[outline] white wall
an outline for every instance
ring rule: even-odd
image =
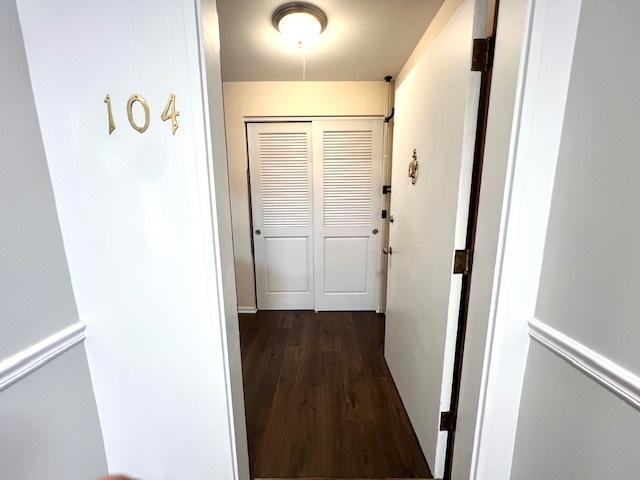
[[[159,4],[150,0],[118,0],[111,2],[72,0],[62,3],[43,0],[19,2],[34,91],[78,307],[89,328],[88,350],[90,366],[103,433],[109,470],[124,472],[139,478],[166,479],[235,478],[239,469],[234,459],[230,370],[226,351],[236,351],[238,338],[225,329],[222,271],[228,272],[219,239],[218,213],[226,206],[210,202],[217,194],[220,157],[213,163],[210,155],[220,156],[220,100],[214,80],[207,86],[200,41],[198,1],[172,0]],[[128,125],[124,103],[133,92],[146,96],[151,112],[151,127],[142,135]],[[160,114],[170,92],[176,95],[180,127],[172,136],[170,122],[160,122]],[[111,95],[117,129],[108,136],[105,94]],[[208,88],[213,107],[210,126],[203,92]],[[208,18],[215,17],[215,4],[208,4]],[[217,62],[215,49],[207,51],[207,57]]]
[[[566,107],[557,164],[536,309],[536,318],[596,349],[606,357],[634,371],[640,372],[640,360],[634,339],[640,338],[640,323],[637,315],[640,310],[640,298],[635,287],[640,284],[640,255],[623,246],[640,243],[640,220],[635,207],[640,204],[640,196],[635,179],[640,177],[640,162],[636,161],[638,114],[640,103],[637,86],[640,75],[640,52],[633,46],[640,23],[640,4],[630,1],[608,4],[594,0],[582,0]],[[592,66],[593,58],[598,59],[602,69],[594,73]]]
[[[7,119],[1,130],[2,160],[0,164],[0,213],[2,221],[2,247],[0,251],[1,279],[0,298],[1,318],[13,327],[4,329],[0,338],[0,358],[15,353],[77,321],[78,314],[74,299],[48,170],[32,93],[23,41],[15,2],[2,2],[0,54],[3,64],[0,79],[0,86],[5,95],[4,106],[7,110]]]
[[[238,305],[241,310],[250,311],[256,307],[254,269],[251,247],[252,232],[249,205],[248,164],[245,125],[245,117],[256,116],[337,116],[386,115],[386,85],[384,81],[377,82],[224,82],[225,118],[229,168],[229,176],[233,229],[233,242],[237,288]]]
[[[94,478],[105,473],[106,467],[103,444],[84,346],[78,345],[63,351],[64,341],[54,345],[46,340],[71,326],[81,327],[69,276],[51,183],[37,117],[17,9],[14,1],[0,2],[0,89],[3,93],[3,107],[6,115],[0,133],[2,156],[0,163],[0,286],[0,450],[0,475],[4,478],[45,478],[49,479]],[[83,340],[80,333],[74,341]]]
[[[638,294],[640,254],[632,247],[640,242],[640,223],[637,211],[640,195],[636,183],[640,170],[638,159],[638,112],[640,105],[637,87],[640,76],[640,53],[637,48],[637,27],[640,23],[640,4],[632,1],[607,2],[584,0],[574,3],[573,16],[579,19],[563,121],[559,130],[560,142],[549,210],[549,216],[535,305],[535,317],[530,320],[532,343],[527,360],[511,478],[518,480],[539,479],[635,479],[640,471],[640,365],[638,350],[640,300]],[[558,20],[551,9],[547,13],[547,29]]]
[[[511,475],[511,480],[537,480],[541,478],[552,480],[598,480],[604,478],[620,480],[635,479],[640,469],[640,460],[638,456],[640,445],[640,416],[638,409],[618,398],[564,360],[537,343],[532,343],[529,353],[527,369],[520,408],[520,417]]]
[[[81,344],[69,350],[0,392],[0,423],[2,430],[0,437],[0,464],[2,468],[2,479],[43,480],[95,479],[106,474],[107,468],[103,443],[85,350]]]
[[[445,0],[413,50],[403,65],[395,80],[395,85],[397,89],[420,60],[424,57],[428,49],[432,47],[433,43],[463,2],[465,0]]]

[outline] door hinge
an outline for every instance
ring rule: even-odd
[[[390,193],[391,191],[391,185],[383,185],[382,189],[382,193],[385,194]]]
[[[486,37],[488,38],[474,39],[473,42],[473,46],[471,71],[487,72],[492,67],[494,54],[494,41],[493,37]]]
[[[455,250],[453,273],[456,274],[466,274],[470,272],[472,267],[472,259],[473,255],[472,250],[468,249],[462,250]]]
[[[387,217],[387,210],[382,210],[381,214],[381,218],[386,219]]]
[[[451,432],[455,430],[456,426],[456,414],[452,412],[449,411],[445,412],[441,412],[439,431],[444,431]]]

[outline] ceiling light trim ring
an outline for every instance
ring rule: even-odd
[[[324,11],[315,5],[305,2],[289,2],[278,7],[274,12],[272,16],[272,23],[276,30],[279,30],[279,22],[287,15],[295,13],[306,13],[311,15],[319,21],[321,27],[320,34],[324,31],[328,23],[328,19]]]

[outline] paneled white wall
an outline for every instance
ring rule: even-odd
[[[636,180],[640,175],[640,164],[637,160],[637,119],[640,103],[637,87],[640,76],[640,53],[636,47],[637,27],[640,23],[640,4],[631,1],[609,2],[584,0],[574,2],[570,12],[577,26],[564,118],[559,134],[560,139],[534,315],[528,324],[533,343],[528,358],[520,410],[512,475],[515,480],[558,479],[636,478],[640,469],[640,364],[638,353],[640,299],[638,295],[640,256],[633,247],[640,241],[640,218],[636,210],[640,200]],[[558,8],[550,3],[546,13],[547,29],[566,27],[566,22],[559,23]]]
[[[106,472],[104,449],[84,347],[78,344],[84,340],[84,325],[80,322],[69,276],[51,183],[37,117],[17,9],[14,1],[0,2],[0,54],[3,64],[0,74],[0,89],[3,93],[3,108],[6,114],[0,133],[1,152],[0,169],[0,305],[0,477],[10,479],[46,479],[94,478]]]
[[[238,388],[229,376],[240,371],[228,357],[238,358],[237,318],[223,285],[231,276],[225,257],[229,245],[220,241],[220,218],[228,218],[228,205],[220,201],[226,194],[218,170],[224,162],[220,81],[215,79],[217,55],[217,24],[200,23],[200,3],[187,0],[118,0],[110,2],[80,0],[56,1],[19,1],[32,81],[78,307],[87,324],[89,361],[102,428],[109,470],[149,479],[231,479],[243,474],[233,457],[237,437],[233,428],[234,402],[230,402],[230,391]],[[150,127],[141,135],[130,126],[126,114],[127,98],[134,93],[146,97],[150,110]],[[159,118],[169,94],[175,94],[179,128],[173,136],[170,123]],[[105,95],[111,95],[116,131],[108,135]],[[213,0],[205,3],[208,22],[217,22]]]
[[[1,319],[11,322],[11,328],[3,329],[0,338],[0,358],[13,354],[77,321],[78,315],[74,299],[48,170],[32,93],[25,51],[15,2],[2,2],[0,54],[4,65],[1,72],[0,87],[5,97],[4,106],[7,110],[7,119],[0,130],[3,159],[0,163],[0,214],[2,221],[2,247],[0,251],[0,297]]]
[[[614,395],[565,360],[534,341],[529,351],[527,370],[522,396],[518,432],[511,476],[511,480],[536,480],[543,478],[554,480],[598,480],[604,478],[619,480],[635,479],[640,469],[638,454],[640,446],[640,415],[637,409]]]
[[[1,478],[6,479],[45,479],[49,480],[96,479],[106,474],[107,468],[102,438],[85,350],[81,344],[60,354],[0,392],[0,423],[2,430],[0,437],[0,463],[2,467]]]

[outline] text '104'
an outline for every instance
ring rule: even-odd
[[[141,95],[137,94],[133,94],[128,98],[126,106],[128,121],[132,128],[140,133],[144,133],[148,129],[150,122],[150,112],[148,104],[145,98]],[[176,95],[170,94],[160,117],[162,121],[172,120],[172,133],[174,135],[179,126],[177,119],[180,113],[176,109]],[[107,105],[108,127],[108,132],[110,136],[117,127],[114,120],[110,95],[107,94],[103,101]],[[133,107],[135,103],[139,103],[143,110],[144,114],[144,123],[140,126],[133,117]]]

